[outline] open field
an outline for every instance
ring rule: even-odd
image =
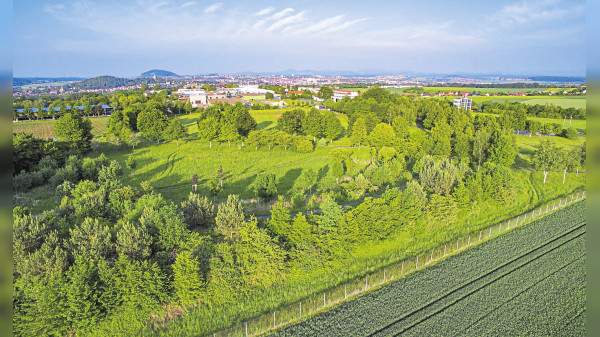
[[[573,107],[574,108],[586,108],[586,96],[526,96],[522,97],[506,96],[478,96],[474,97],[470,97],[474,103],[482,103],[486,101],[489,101],[497,103],[503,103],[507,101],[511,103],[515,102],[534,105],[538,104],[542,105],[547,104],[552,104],[567,108]]]
[[[34,137],[41,138],[54,138],[54,126],[55,120],[41,120],[39,121],[33,121],[13,122],[12,124],[14,133],[25,132],[32,133]],[[110,117],[90,117],[92,125],[92,133],[96,138],[104,134]]]
[[[562,119],[543,118],[527,116],[527,119],[537,121],[543,124],[550,123],[557,123],[561,125],[565,129],[570,128],[568,127],[573,127],[580,130],[586,130],[587,124],[587,120],[574,119],[570,120],[568,117],[566,120]],[[500,116],[496,114],[486,113],[478,113],[474,112],[473,115],[474,116],[481,114],[481,115]]]
[[[387,336],[391,335],[416,336],[435,336],[530,335],[534,336],[567,335],[572,336],[585,334],[585,326],[581,316],[585,314],[586,287],[585,272],[585,242],[586,234],[584,200],[508,232],[499,237],[419,272],[386,285],[379,289],[342,304],[330,311],[310,317],[301,323],[276,332],[276,336],[312,336],[316,335],[339,336]]]

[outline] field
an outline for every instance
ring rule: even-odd
[[[522,97],[504,96],[477,96],[472,98],[474,103],[481,103],[487,101],[498,103],[503,103],[507,101],[512,103],[515,102],[534,105],[539,104],[543,105],[548,104],[552,104],[566,108],[586,108],[586,96],[526,96]]]
[[[586,299],[585,248],[586,231],[585,220],[585,202],[582,201],[508,232],[501,236],[421,271],[384,286],[379,289],[342,304],[330,311],[310,317],[301,323],[276,332],[276,336],[313,336],[317,335],[338,336],[388,336],[393,335],[414,336],[460,336],[517,335],[538,336],[561,335],[577,336],[585,334],[585,303]]]
[[[21,132],[25,132],[32,133],[34,137],[41,138],[54,138],[54,126],[55,120],[41,120],[39,121],[26,121],[13,123],[13,132],[16,133]],[[104,134],[110,117],[92,117],[90,119],[92,123],[92,133],[96,138]]]

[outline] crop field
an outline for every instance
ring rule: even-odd
[[[276,336],[314,336],[318,335],[337,336],[499,336],[511,335],[548,336],[552,335],[585,336],[586,285],[585,264],[586,250],[585,201],[581,201],[543,217],[430,267],[338,306],[327,312],[310,317],[301,323],[275,332]]]
[[[507,101],[511,103],[515,102],[534,105],[538,104],[542,105],[549,104],[560,106],[564,108],[586,108],[586,96],[526,96],[522,97],[506,96],[477,96],[472,98],[474,103],[481,103],[487,101],[498,103],[503,103]]]
[[[39,121],[26,121],[13,123],[13,133],[23,132],[32,133],[34,137],[41,138],[54,138],[54,126],[55,120],[41,120]],[[92,123],[92,133],[96,138],[104,134],[110,117],[92,117],[90,119]]]

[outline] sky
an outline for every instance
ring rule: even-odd
[[[216,73],[275,72],[287,70],[346,71],[383,71],[405,73],[540,75],[586,76],[586,0],[525,0],[497,1],[469,0],[458,1],[366,0],[325,1],[299,0],[293,2],[275,1],[185,0],[173,1],[20,0],[13,2],[12,55],[14,77],[53,77],[66,76],[89,77],[104,75],[131,77],[151,69],[162,69],[185,75]]]

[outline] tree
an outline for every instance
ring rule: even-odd
[[[373,130],[369,136],[369,140],[370,144],[378,150],[384,147],[393,147],[398,144],[398,140],[396,134],[391,126],[387,124],[383,123],[379,123]]]
[[[116,239],[116,250],[119,255],[128,257],[133,260],[139,260],[141,261],[147,259],[151,254],[152,239],[148,232],[144,223],[135,224],[128,222],[123,223],[121,227],[117,232]]]
[[[239,135],[243,137],[247,137],[250,131],[255,130],[257,124],[255,120],[249,112],[247,107],[238,101],[233,107],[235,114],[235,126],[237,129]]]
[[[312,107],[302,121],[302,127],[304,132],[308,135],[313,136],[313,140],[315,141],[323,136],[324,132],[324,125],[323,117],[320,112],[316,109]]]
[[[476,131],[475,136],[473,143],[473,157],[477,163],[477,169],[479,172],[482,162],[485,160],[489,143],[490,136],[485,130],[481,129]]]
[[[163,134],[165,130],[169,125],[169,121],[167,117],[163,112],[156,108],[147,108],[139,114],[137,124],[138,128],[143,134],[147,138],[151,140],[156,140],[160,143],[160,139]]]
[[[433,143],[433,147],[430,154],[442,157],[449,157],[452,149],[451,144],[451,139],[452,131],[449,125],[445,122],[439,122],[436,126],[432,128],[431,133]]]
[[[434,194],[445,195],[449,194],[462,175],[458,167],[448,159],[434,160],[433,156],[428,155],[420,159],[423,161],[419,175],[423,188],[429,192]]]
[[[568,170],[572,171],[577,169],[581,162],[581,154],[580,149],[574,148],[576,149],[570,150],[564,149],[560,149],[558,154],[559,162],[557,165],[563,168],[563,185],[566,180],[566,174]]]
[[[392,126],[398,138],[403,139],[408,139],[409,135],[409,129],[410,125],[408,121],[404,116],[399,115],[393,118]]]
[[[273,99],[274,97],[273,93],[271,92],[266,92],[265,95],[265,99]]]
[[[325,113],[324,120],[324,133],[327,139],[331,142],[339,137],[343,130],[343,126],[342,126],[340,121],[337,117],[334,112],[330,111]]]
[[[367,140],[367,136],[368,136],[365,122],[363,118],[358,118],[353,125],[352,130],[351,141],[353,145],[358,145],[359,150],[362,143],[363,145]]]
[[[199,261],[194,257],[190,251],[183,251],[177,255],[175,262],[172,267],[173,269],[173,286],[175,293],[181,304],[190,304],[199,301],[202,296],[204,283],[201,276]]]
[[[331,98],[333,95],[333,90],[331,87],[325,86],[321,86],[319,90],[318,97],[319,97],[323,99],[331,99]]]
[[[255,184],[254,189],[257,197],[261,198],[263,200],[269,200],[274,197],[277,193],[277,182],[275,174],[271,173],[259,173],[254,183]]]
[[[303,171],[302,177],[305,185],[309,190],[309,193],[312,194],[312,187],[317,181],[317,173],[314,169],[310,168],[308,168]]]
[[[529,134],[530,138],[533,134],[536,134],[542,130],[542,125],[540,122],[531,120],[527,120],[526,123],[526,129]]]
[[[508,167],[512,165],[518,152],[516,145],[516,142],[512,134],[508,134],[497,132],[494,138],[491,143],[490,147],[488,151],[489,155],[489,161],[502,166]]]
[[[69,244],[70,249],[74,256],[85,256],[96,259],[105,259],[111,257],[114,253],[114,247],[111,241],[111,234],[110,229],[106,226],[102,226],[97,219],[86,218],[81,225],[69,230],[70,235]]]
[[[278,126],[281,130],[290,134],[297,134],[301,132],[302,128],[302,123],[305,117],[305,112],[301,109],[293,109],[295,110],[286,111],[277,121]]]
[[[343,176],[344,172],[344,166],[342,162],[338,161],[336,161],[332,166],[332,174],[336,179],[336,183],[340,184],[339,183],[339,179]]]
[[[187,136],[187,132],[185,127],[183,126],[179,120],[175,119],[173,119],[170,123],[168,127],[166,129],[163,134],[163,138],[167,141],[169,141],[176,140],[177,144],[178,147],[179,143],[179,140]]]
[[[244,212],[241,200],[238,195],[229,195],[226,203],[219,205],[216,218],[215,219],[216,229],[215,227],[216,232],[231,240],[233,240],[235,236],[239,235],[239,231],[244,221]]]
[[[78,148],[85,149],[89,148],[90,142],[93,137],[91,131],[92,127],[89,119],[84,119],[80,116],[69,113],[66,113],[57,120],[54,125],[54,130],[55,134],[59,139],[60,141],[71,142]]]
[[[343,210],[341,206],[331,199],[329,199],[321,205],[322,214],[317,217],[317,223],[319,228],[324,231],[330,231],[336,227],[341,227],[341,223],[343,220]]]
[[[198,135],[202,138],[209,141],[209,145],[212,149],[212,140],[217,139],[219,136],[221,129],[220,125],[219,120],[213,117],[209,117],[203,120],[198,120]]]
[[[547,139],[543,139],[536,147],[536,149],[532,157],[531,162],[533,167],[538,170],[542,170],[544,175],[544,184],[545,184],[549,171],[556,168],[557,163],[559,158],[557,149],[555,145]]]
[[[224,178],[222,165],[220,165],[218,170],[217,174],[221,188],[222,188],[223,184],[223,178]]]
[[[190,192],[187,200],[181,203],[180,208],[183,214],[185,223],[191,228],[209,228],[212,224],[214,213],[214,205],[206,196],[201,198],[198,194]]]
[[[228,141],[228,146],[231,147],[231,141],[234,140],[234,141],[239,137],[238,130],[233,123],[229,123],[227,122],[222,125],[220,132],[220,138]]]

